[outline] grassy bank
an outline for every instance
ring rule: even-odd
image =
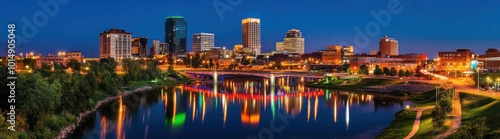
[[[409,110],[402,110],[396,114],[396,118],[393,121],[390,126],[385,129],[377,138],[383,139],[402,138],[406,137],[412,129],[413,124],[415,120],[417,111]],[[440,134],[445,132],[451,125],[451,120],[446,120],[444,127],[434,127],[432,122],[432,118],[431,111],[433,110],[427,110],[422,113],[420,126],[419,129],[413,138],[432,138]],[[436,98],[435,96],[436,90],[430,90],[430,91],[418,93],[410,93],[409,98],[413,103],[414,108],[430,106],[435,106]],[[402,113],[409,113],[403,116]]]
[[[308,87],[323,88],[330,89],[351,90],[362,89],[369,86],[378,86],[391,85],[401,83],[401,81],[396,80],[384,79],[364,78],[362,79],[340,79],[333,81],[328,82],[322,81],[314,83],[309,83],[305,85]]]
[[[500,118],[500,100],[482,96],[465,93],[460,93],[461,102],[462,108],[462,121],[465,122],[474,120],[483,117],[487,117],[486,126],[493,130],[495,130],[500,129],[500,120],[497,119]]]
[[[407,110],[403,110],[397,113],[395,118],[392,122],[390,126],[385,129],[381,134],[377,136],[377,139],[386,139],[403,138],[407,136],[410,132],[412,129],[413,124],[417,113],[416,111]]]
[[[443,133],[447,130],[448,130],[452,123],[450,119],[446,120],[445,125],[446,126],[441,127],[437,127],[433,126],[432,120],[432,116],[431,114],[432,110],[427,110],[422,112],[421,121],[420,126],[418,132],[412,137],[416,139],[425,138],[433,138]]]

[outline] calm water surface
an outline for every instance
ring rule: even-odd
[[[117,100],[100,108],[96,114],[87,120],[86,124],[74,133],[70,138],[104,138],[115,139],[130,138],[137,139],[154,138],[199,139],[205,138],[209,139],[232,138],[236,139],[271,138],[290,138],[301,139],[324,138],[358,138],[363,139],[376,137],[384,128],[388,126],[394,117],[395,113],[411,104],[409,101],[369,94],[308,88],[303,86],[299,78],[278,78],[276,86],[269,85],[268,79],[247,77],[226,77],[219,84],[207,83],[170,87],[137,94]]]

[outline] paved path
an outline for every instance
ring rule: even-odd
[[[410,110],[416,110],[417,112],[416,118],[411,131],[404,139],[409,139],[411,138],[418,132],[421,120],[421,116],[423,112],[423,111],[428,110],[434,108],[434,106],[429,106],[425,107],[413,108]]]
[[[466,92],[466,91],[471,89],[472,87],[465,83],[461,81],[454,79],[449,79],[452,81],[456,88],[454,96],[453,105],[453,112],[452,125],[447,131],[442,134],[434,138],[437,139],[442,139],[447,137],[454,133],[456,131],[457,131],[461,124],[462,116],[461,106],[459,93],[462,92]]]

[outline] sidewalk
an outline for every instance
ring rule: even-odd
[[[426,107],[413,108],[410,110],[416,110],[417,112],[416,118],[411,131],[404,139],[409,139],[411,138],[418,132],[421,120],[421,118],[423,111],[432,109],[435,107],[433,106],[428,106]]]

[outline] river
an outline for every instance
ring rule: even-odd
[[[218,83],[199,83],[191,85],[168,86],[158,89],[136,94],[119,99],[103,106],[69,137],[72,138],[104,138],[115,139],[129,138],[134,139],[157,138],[192,139],[217,139],[228,138],[232,139],[289,138],[301,139],[322,138],[358,138],[362,139],[373,138],[380,134],[384,128],[388,126],[398,111],[412,105],[411,102],[392,97],[387,97],[366,93],[357,93],[304,87],[299,78],[278,78],[275,85],[270,85],[268,79],[255,77],[248,77],[228,76]]]

